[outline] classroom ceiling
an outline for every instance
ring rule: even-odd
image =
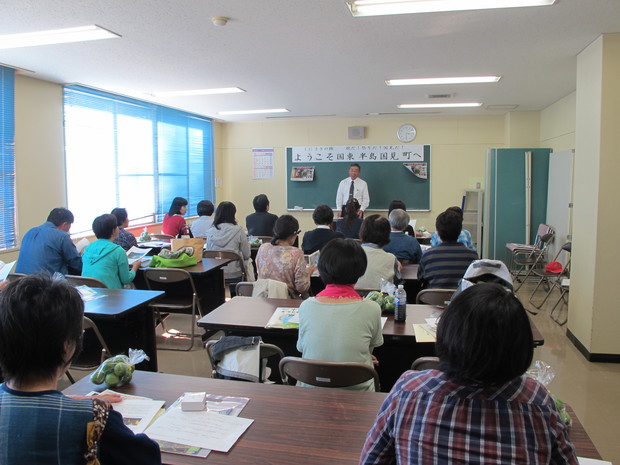
[[[576,90],[576,55],[602,33],[620,32],[620,0],[559,0],[553,6],[353,18],[343,0],[29,0],[3,0],[0,18],[0,35],[97,24],[122,36],[116,39],[0,50],[0,63],[29,71],[25,75],[57,83],[77,83],[128,95],[226,121],[264,120],[270,116],[219,116],[220,111],[287,107],[285,118],[324,117],[363,117],[380,114],[504,114],[507,106],[515,106],[515,111],[538,111]],[[497,84],[389,87],[384,84],[385,79],[490,75],[504,76]],[[483,107],[473,109],[409,110],[396,108],[399,103],[430,103],[429,94],[453,94],[449,99],[432,99],[432,102],[483,102]],[[153,98],[150,93],[232,86],[247,90],[243,93],[221,95]],[[224,27],[213,26],[210,17],[227,16],[231,21]]]

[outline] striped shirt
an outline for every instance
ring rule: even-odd
[[[126,251],[130,249],[134,246],[137,246],[137,241],[135,236],[123,228],[119,228],[119,235],[113,242],[121,246]]]
[[[524,375],[498,387],[483,387],[465,386],[449,381],[444,374],[435,369],[419,372],[407,371],[398,381],[382,405],[374,425],[367,436],[360,460],[360,465],[399,464],[530,464],[578,464],[575,451],[568,437],[567,429],[560,419],[552,399],[543,385]]]
[[[471,262],[478,259],[477,253],[458,242],[443,242],[436,247],[428,250],[423,254],[419,264],[418,273],[418,279],[424,282],[426,288],[457,288],[459,281],[463,276]]]

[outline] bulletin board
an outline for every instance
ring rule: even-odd
[[[408,210],[429,211],[431,202],[431,145],[369,145],[365,146],[332,146],[286,147],[287,210],[313,210],[317,205],[324,204],[336,208],[336,194],[340,181],[348,177],[349,164],[358,163],[361,168],[360,178],[367,182],[370,199],[368,210],[387,210],[391,201],[396,199],[404,201]],[[312,168],[312,180],[300,181],[301,175],[295,171],[296,166],[300,170],[305,169],[304,175]]]

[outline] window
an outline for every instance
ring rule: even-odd
[[[185,197],[188,201],[188,212],[195,215],[197,203],[204,199],[214,200],[213,140],[211,119],[142,101],[79,86],[65,86],[65,152],[68,207],[76,218],[71,232],[89,231],[94,218],[117,207],[126,207],[132,220],[142,219],[146,222],[162,220],[174,197]]]
[[[0,66],[0,203],[2,207],[0,214],[0,250],[16,247],[15,214],[15,172],[14,137],[14,70]]]

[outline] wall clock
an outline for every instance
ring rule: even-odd
[[[410,124],[402,124],[398,129],[396,134],[399,141],[407,143],[412,141],[415,139],[417,132],[414,126]]]

